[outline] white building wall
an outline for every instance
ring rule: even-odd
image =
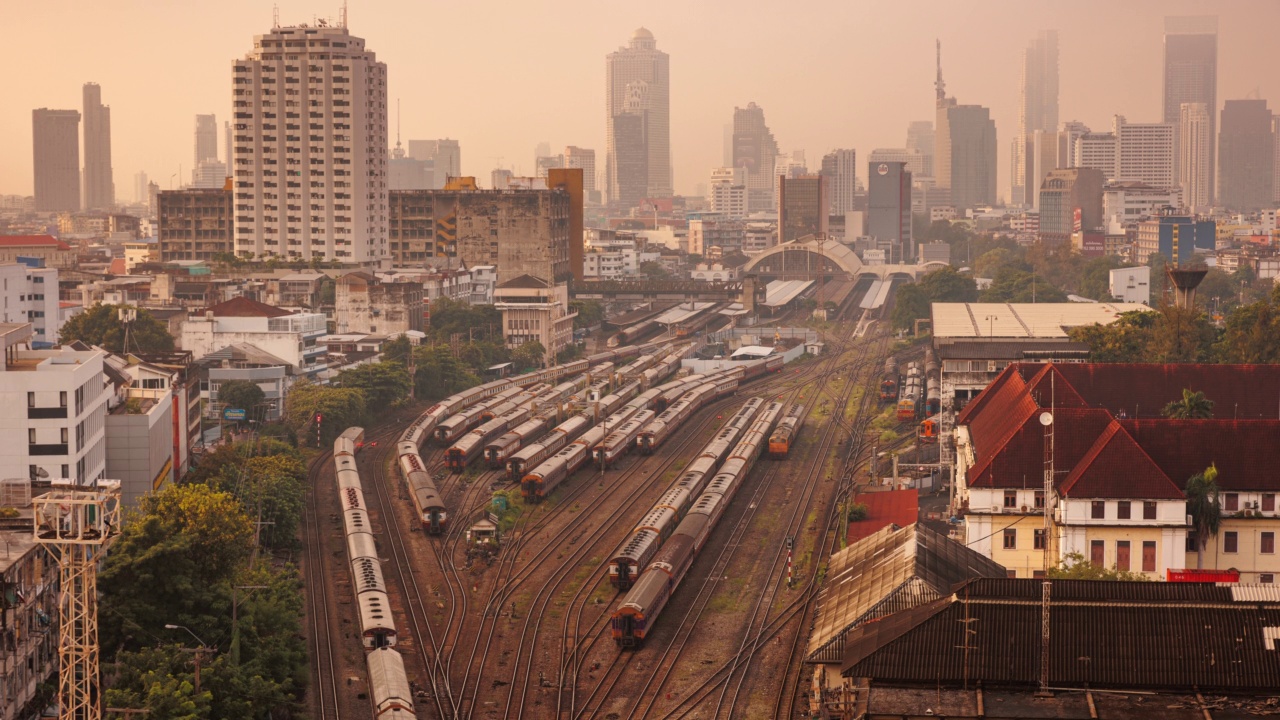
[[[37,476],[52,478],[68,478],[80,483],[106,477],[105,420],[110,391],[103,377],[103,353],[97,351],[46,350],[42,351],[18,351],[18,363],[7,365],[0,375],[0,465],[8,476]]]
[[[1123,302],[1150,304],[1150,267],[1143,266],[1139,267],[1110,270],[1110,292],[1113,297]]]

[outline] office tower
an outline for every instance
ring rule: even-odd
[[[1280,206],[1280,113],[1273,117],[1272,127],[1275,150],[1273,154],[1273,199],[1276,204]]]
[[[724,214],[730,218],[741,218],[746,216],[750,210],[745,168],[723,167],[712,170],[709,189],[710,210],[714,213]]]
[[[1115,115],[1114,132],[1117,144],[1115,180],[1140,182],[1154,187],[1168,189],[1178,185],[1175,170],[1176,152],[1176,123],[1152,123],[1142,124],[1128,123],[1124,116]]]
[[[388,156],[387,69],[365,45],[365,40],[350,34],[343,21],[336,25],[313,27],[277,27],[255,38],[253,51],[234,63],[235,174],[235,250],[236,254],[275,255],[298,259],[319,258],[357,263],[380,263],[388,258]]]
[[[537,163],[538,159],[551,156],[551,146],[549,142],[545,141],[541,141],[535,145],[535,166]]]
[[[627,205],[632,197],[670,197],[673,193],[670,142],[670,110],[669,55],[656,49],[653,33],[640,27],[633,34],[627,47],[620,48],[606,57],[606,193],[609,201]],[[630,181],[643,152],[646,180],[644,188],[622,187],[623,180]],[[620,155],[627,155],[626,168],[622,166]],[[623,127],[617,128],[619,117]]]
[[[854,210],[857,180],[856,169],[856,151],[852,149],[836,149],[822,158],[821,174],[826,178],[831,201],[830,213],[841,216]]]
[[[206,160],[218,160],[217,145],[217,131],[216,116],[212,114],[196,114],[194,134],[195,144],[194,163],[198,164]]]
[[[1180,110],[1178,141],[1178,166],[1179,182],[1187,208],[1195,212],[1210,208],[1211,173],[1209,165],[1210,149],[1213,143],[1211,112],[1205,103],[1183,103]]]
[[[650,154],[647,149],[646,130],[647,126],[646,117],[643,113],[623,111],[613,116],[610,129],[611,135],[610,153],[607,159],[607,185],[610,194],[608,200],[622,208],[636,207],[645,199],[650,176],[649,167]]]
[[[141,171],[134,175],[134,189],[133,198],[136,203],[145,204],[149,203],[148,182],[148,177],[145,172]]]
[[[748,190],[748,203],[753,212],[776,209],[774,194],[778,145],[765,121],[763,109],[752,102],[745,108],[734,108],[733,167],[743,169]]]
[[[1070,243],[1072,232],[1080,231],[1092,233],[1103,226],[1103,190],[1105,179],[1102,171],[1086,168],[1053,169],[1046,176],[1038,192],[1040,215],[1039,235],[1042,243],[1053,246],[1062,246]]]
[[[904,162],[870,161],[868,165],[868,196],[867,235],[879,241],[889,241],[892,247],[897,246],[897,258],[913,258],[911,225],[912,201],[912,173]]]
[[[1202,103],[1209,110],[1209,138],[1217,138],[1216,115],[1217,111],[1216,86],[1218,44],[1216,16],[1173,16],[1165,18],[1163,98],[1163,123],[1178,124],[1183,103]],[[1209,190],[1209,203],[1213,204],[1215,193],[1213,183],[1215,179],[1215,149],[1211,141],[1208,154]]]
[[[904,163],[907,171],[912,174],[913,179],[928,177],[925,172],[926,157],[917,150],[906,148],[877,148],[867,155],[868,168],[880,163]]]
[[[225,121],[224,126],[223,160],[229,170],[233,167],[232,158],[233,153],[232,150],[233,146],[232,141],[232,130],[230,121]]]
[[[591,149],[581,148],[574,146],[567,146],[564,151],[564,167],[582,169],[584,192],[589,199],[597,193],[595,150]]]
[[[435,178],[432,185],[432,189],[441,189],[450,178],[461,177],[460,143],[456,140],[446,138],[433,140],[408,140],[408,156],[413,159],[431,161],[433,165]]]
[[[226,179],[229,175],[228,167],[217,158],[200,161],[192,171],[191,187],[196,188],[212,189],[224,187]]]
[[[114,205],[114,183],[111,162],[111,141],[110,108],[102,104],[100,86],[95,83],[87,83],[83,86],[84,140],[84,209],[111,209]]]
[[[906,145],[907,149],[919,152],[923,157],[923,165],[921,173],[923,177],[934,178],[935,146],[935,133],[933,121],[913,121],[908,126]]]
[[[733,163],[733,123],[728,123],[723,126],[722,166],[726,167],[732,167]]]
[[[809,236],[825,235],[828,231],[829,213],[829,199],[826,179],[820,175],[805,175],[797,178],[781,177],[779,181],[778,200],[779,219],[778,223],[779,243],[785,243]]]
[[[41,108],[33,111],[33,157],[35,209],[40,212],[77,211],[81,209],[80,167],[79,160],[79,135],[80,113],[74,110],[53,110]]]
[[[936,103],[935,160],[936,186],[950,191],[953,206],[960,212],[982,205],[994,204],[996,200],[997,160],[997,140],[995,124],[987,108],[975,105],[959,105],[955,98],[946,96],[941,67],[939,42],[938,52],[937,78],[935,83]]]
[[[1226,100],[1221,116],[1218,163],[1219,173],[1217,203],[1232,210],[1253,211],[1273,207],[1274,187],[1275,137],[1272,130],[1272,115],[1265,100],[1257,99]]]
[[[561,154],[559,155],[550,155],[537,157],[535,164],[535,177],[546,178],[550,169],[563,169],[565,166],[565,157]]]
[[[1058,39],[1056,30],[1042,30],[1031,42],[1024,53],[1022,71],[1022,100],[1020,110],[1019,133],[1013,149],[1014,170],[1011,181],[1011,202],[1021,205],[1033,205],[1040,181],[1051,168],[1040,167],[1032,155],[1036,132],[1054,133],[1058,128],[1058,102],[1059,90],[1058,67]]]

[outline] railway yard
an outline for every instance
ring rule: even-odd
[[[406,430],[448,402],[391,413],[349,450],[325,451],[311,461],[312,486],[304,523],[307,631],[313,668],[309,701],[315,718],[699,718],[798,717],[804,706],[803,654],[826,559],[838,547],[844,507],[871,454],[868,426],[879,413],[882,372],[893,340],[875,310],[858,310],[869,283],[838,293],[842,312],[823,328],[824,354],[783,366],[773,363],[710,374],[673,392],[664,365],[691,346],[682,339],[660,337],[641,351],[592,366],[582,377],[568,372],[524,384],[524,393],[492,388],[494,418],[478,425],[509,455],[513,429],[535,430],[539,442],[552,442],[549,426],[572,430],[513,476],[494,456],[457,441],[448,446],[424,438],[415,456],[443,511],[430,517],[405,478]],[[580,398],[574,412],[537,422],[530,410],[512,410],[522,398]],[[344,479],[343,456],[351,458],[364,499],[354,517]],[[369,597],[368,557],[354,574],[357,553],[377,553],[379,595]],[[497,544],[471,537],[475,522],[496,519]],[[398,653],[407,687],[398,691],[384,660]],[[617,557],[625,550],[640,554],[632,575],[618,572]],[[392,634],[370,630],[372,612],[393,626]],[[373,552],[351,540],[353,524],[373,542]],[[461,444],[475,460],[445,463]],[[594,431],[582,419],[566,424],[575,413],[600,419]],[[393,644],[393,653],[370,648]]]

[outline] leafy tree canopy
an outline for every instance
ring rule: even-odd
[[[244,409],[249,417],[260,415],[260,407],[265,400],[265,394],[257,384],[246,380],[234,380],[221,383],[218,389],[217,398],[219,402],[225,403],[226,407]]]
[[[104,304],[98,303],[69,319],[63,326],[59,335],[59,341],[64,344],[77,340],[92,345],[96,345],[116,353],[124,352],[125,328],[118,316],[119,309],[133,306]],[[136,309],[136,319],[130,326],[128,335],[129,351],[152,352],[166,352],[174,349],[174,339],[165,325],[144,309]]]
[[[530,340],[522,344],[511,353],[511,359],[518,369],[522,370],[541,367],[546,353],[544,346],[538,340]]]
[[[604,304],[596,300],[572,300],[569,308],[579,314],[574,319],[574,329],[588,328],[600,325],[605,317]]]
[[[363,391],[355,388],[323,386],[300,380],[292,388],[287,398],[285,413],[285,422],[298,436],[300,443],[309,446],[317,446],[315,419],[318,413],[322,416],[319,446],[323,447],[331,444],[335,438],[349,427],[363,423],[366,417],[366,403]]]
[[[342,387],[360,389],[364,394],[366,405],[371,408],[385,409],[397,404],[407,398],[412,388],[412,382],[407,367],[403,364],[388,360],[375,363],[369,363],[345,370],[339,373],[337,380]]]
[[[1052,579],[1070,579],[1116,581],[1148,581],[1149,579],[1142,573],[1095,565],[1088,561],[1079,553],[1068,553],[1058,567],[1049,569],[1048,576]]]

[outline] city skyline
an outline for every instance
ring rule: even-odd
[[[581,3],[556,14],[548,8],[513,6],[496,26],[476,8],[432,8],[432,13],[462,29],[426,52],[411,37],[413,7],[352,7],[350,29],[376,46],[389,67],[389,99],[402,99],[403,138],[453,137],[467,149],[461,173],[486,178],[495,166],[533,174],[528,149],[545,139],[554,147],[605,148],[601,60],[641,26],[648,27],[671,58],[671,150],[676,193],[690,194],[721,161],[723,124],[734,108],[753,101],[765,108],[780,147],[806,150],[811,161],[840,146],[862,150],[899,146],[909,121],[931,117],[934,36],[942,39],[949,92],[966,102],[990,107],[1001,139],[1013,137],[1017,129],[1022,51],[1040,29],[1058,29],[1061,73],[1060,118],[1105,128],[1115,113],[1140,123],[1161,121],[1164,16],[1215,13],[1219,16],[1218,104],[1253,93],[1275,105],[1280,99],[1280,79],[1256,69],[1256,48],[1265,40],[1266,16],[1280,19],[1280,9],[1270,3],[1141,2],[1109,9],[1105,24],[1095,15],[992,2],[984,20],[996,32],[974,39],[971,14],[938,2],[887,8],[805,8],[767,23],[720,15],[707,8],[659,4],[642,14]],[[77,108],[83,83],[98,82],[111,101],[113,161],[117,186],[142,170],[165,188],[183,181],[191,172],[191,117],[201,113],[228,116],[231,91],[226,68],[243,53],[244,39],[260,32],[272,21],[270,11],[243,0],[212,14],[134,4],[108,10],[77,2],[72,12],[81,22],[59,25],[61,44],[72,49],[37,77],[13,77],[7,112],[1,115],[0,194],[32,193],[30,110]],[[141,22],[156,31],[154,57],[128,53],[90,58],[93,34],[136,29]],[[531,38],[539,49],[520,64],[470,61],[439,72],[438,61],[483,43],[519,48]],[[11,19],[19,37],[3,51],[14,63],[52,40],[36,9],[19,7]],[[279,10],[283,26],[336,14],[338,8],[286,1]],[[778,51],[739,59],[730,73],[722,63],[727,51],[755,39]],[[695,28],[714,15],[730,30],[711,40]],[[1008,188],[1008,142],[1001,141],[998,188]],[[842,28],[857,27],[867,41],[837,45]],[[911,42],[881,40],[895,27],[912,27]],[[821,94],[827,110],[815,114],[806,88]],[[502,92],[466,93],[473,83],[488,83]],[[200,24],[201,33],[165,33],[188,24]],[[467,105],[442,105],[438,98],[466,96]],[[837,95],[827,91],[839,77],[850,92]],[[882,66],[891,51],[895,60],[888,72]]]

